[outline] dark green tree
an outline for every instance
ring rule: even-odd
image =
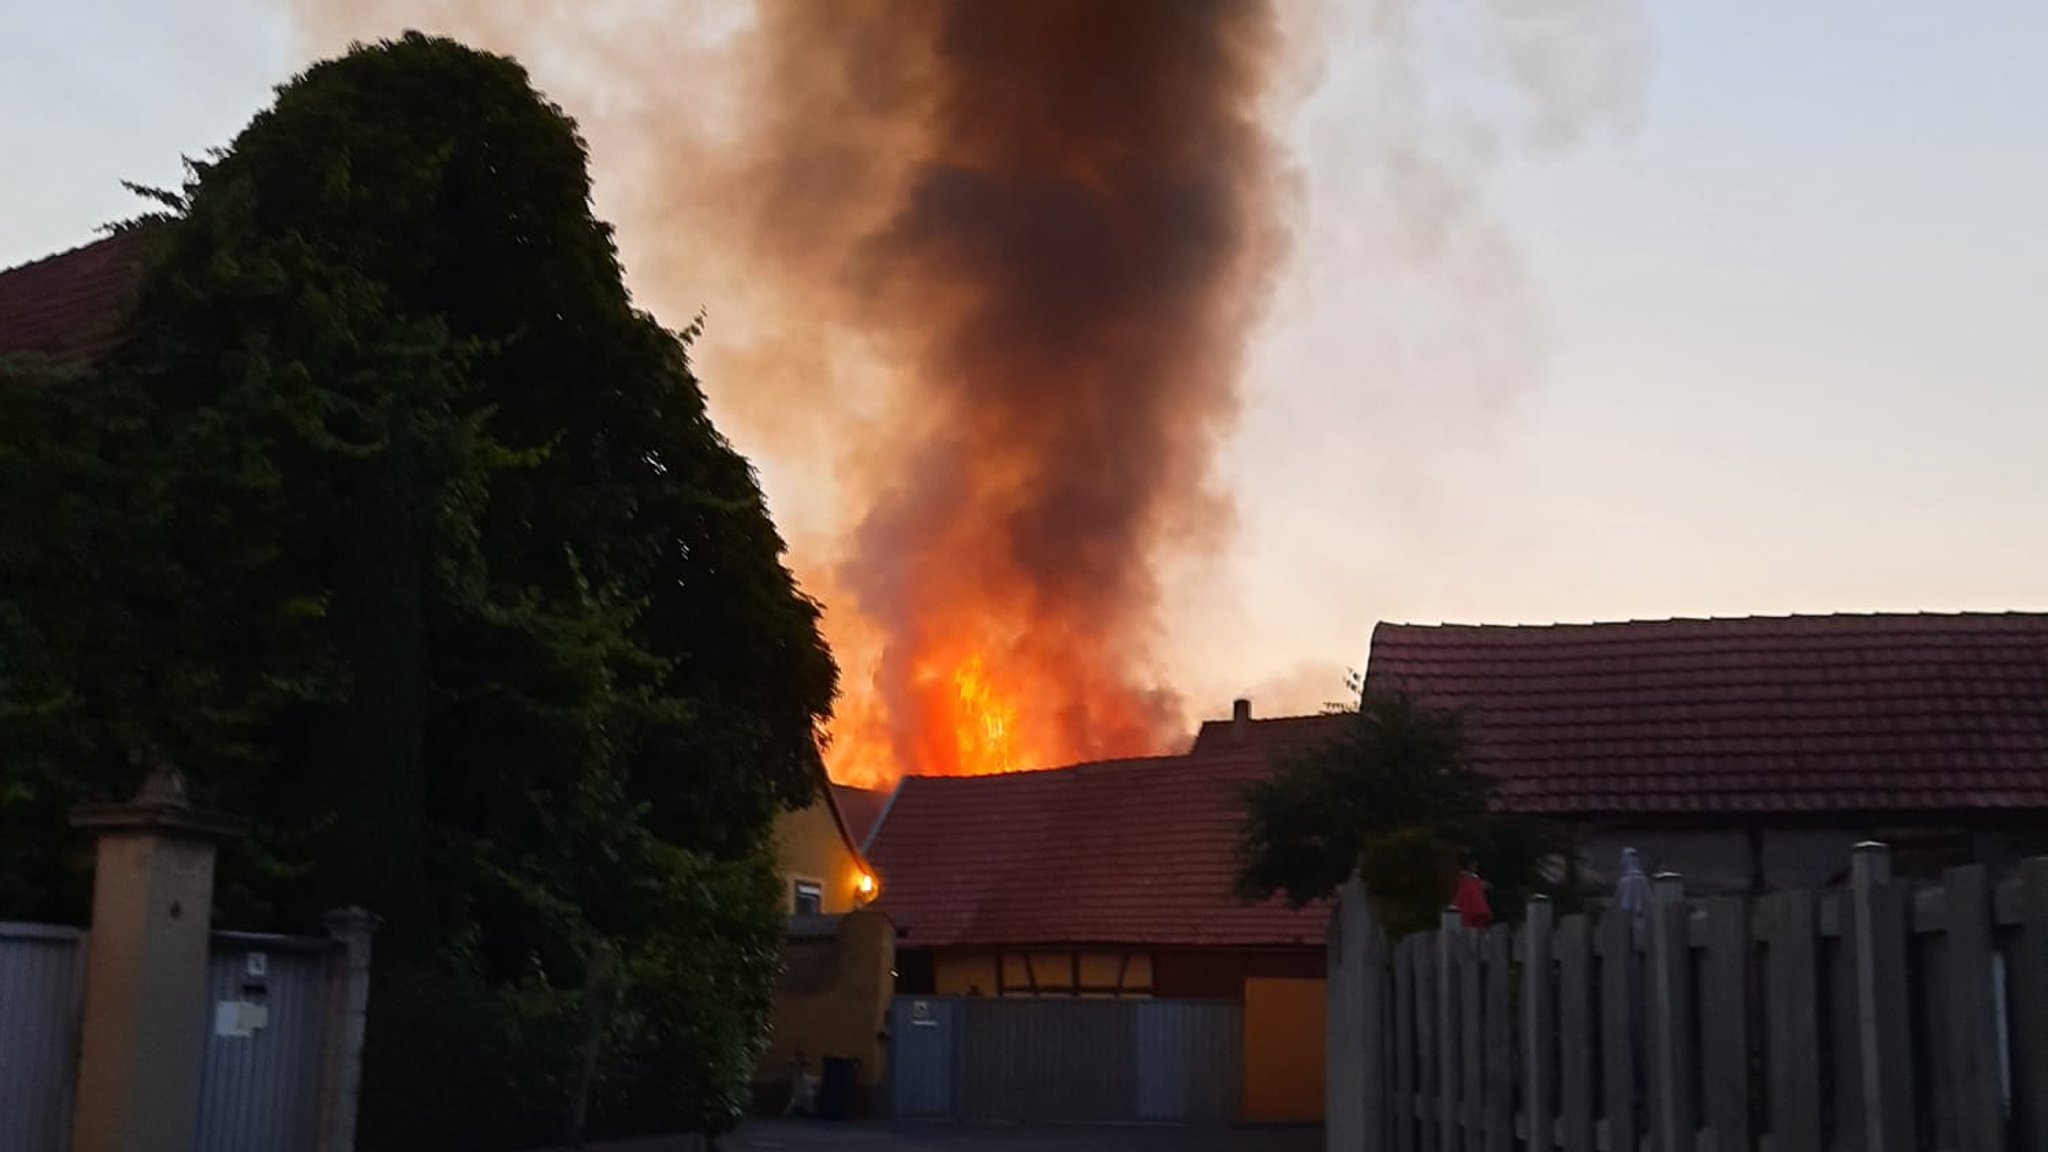
[[[146,754],[175,760],[207,801],[250,819],[255,832],[222,863],[223,911],[241,926],[307,929],[322,908],[358,902],[385,916],[364,1097],[366,1147],[545,1144],[565,1105],[584,962],[599,941],[613,942],[638,992],[619,1015],[606,1090],[618,1113],[717,1130],[733,1120],[772,981],[778,905],[765,860],[774,812],[809,798],[837,674],[746,461],[714,429],[686,354],[696,327],[673,333],[631,305],[609,229],[592,215],[586,149],[569,118],[535,93],[517,62],[411,34],[312,67],[140,222],[149,253],[127,339],[97,366],[0,364],[0,833],[0,914],[79,915],[84,887],[61,825],[67,806],[131,789]],[[446,1052],[439,1041],[460,1036],[491,1054]]]
[[[1402,693],[1377,692],[1366,695],[1346,731],[1326,745],[1281,763],[1269,777],[1248,787],[1238,886],[1247,899],[1267,899],[1279,894],[1295,907],[1329,897],[1356,871],[1364,882],[1381,922],[1397,935],[1433,927],[1453,894],[1458,856],[1469,852],[1491,887],[1489,897],[1497,917],[1514,919],[1529,893],[1546,889],[1545,866],[1567,849],[1559,829],[1500,808],[1495,781],[1469,767],[1463,716],[1433,709]]]

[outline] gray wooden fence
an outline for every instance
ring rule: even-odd
[[[2048,1152],[2048,858],[2029,860],[2015,876],[1994,884],[1981,866],[1952,869],[1936,887],[1893,881],[1883,845],[1858,846],[1848,888],[1689,900],[1678,876],[1659,875],[1646,915],[1556,916],[1545,901],[1534,902],[1522,927],[1467,931],[1449,914],[1442,929],[1389,944],[1355,881],[1341,896],[1330,935],[1328,1141],[1330,1152],[1504,1152],[1524,1150],[1691,1152],[1956,1149],[1962,1152]]]

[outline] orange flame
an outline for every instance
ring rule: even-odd
[[[1013,771],[1019,768],[1016,745],[1017,708],[997,693],[990,683],[983,658],[976,653],[960,665],[952,676],[957,691],[958,711],[954,729],[958,746],[958,764],[962,775],[981,775]]]
[[[888,789],[904,774],[979,775],[1050,768],[1093,759],[1158,753],[1169,747],[1182,731],[1178,700],[1167,690],[1135,690],[1100,652],[1072,639],[1049,643],[1022,627],[992,629],[1020,639],[965,638],[984,631],[973,623],[946,623],[920,651],[893,654],[876,627],[855,612],[839,611],[825,616],[827,636],[842,665],[844,688],[824,752],[832,780],[857,787]],[[969,603],[987,617],[1001,616],[994,606]]]

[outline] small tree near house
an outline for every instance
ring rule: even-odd
[[[1382,924],[1397,935],[1433,927],[1454,892],[1457,857],[1469,852],[1491,887],[1490,896],[1497,917],[1514,919],[1529,894],[1547,888],[1546,864],[1569,853],[1563,832],[1542,822],[1501,809],[1496,781],[1469,766],[1463,715],[1429,707],[1400,692],[1367,693],[1348,731],[1330,743],[1277,765],[1272,774],[1248,787],[1238,886],[1247,900],[1280,896],[1296,907],[1333,895],[1355,870],[1363,880]]]

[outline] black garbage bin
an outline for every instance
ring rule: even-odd
[[[816,1117],[821,1121],[842,1122],[852,1119],[857,1089],[857,1061],[849,1058],[837,1057],[825,1057],[822,1063],[821,1076],[816,1103]]]

